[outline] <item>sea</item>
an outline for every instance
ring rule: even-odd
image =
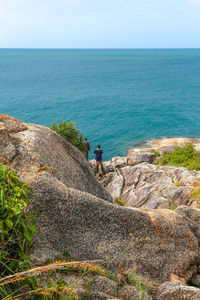
[[[200,137],[200,49],[81,49],[0,49],[0,113],[7,114],[28,123],[34,123],[49,126],[54,123],[58,123],[64,120],[69,121],[74,121],[76,126],[88,140],[91,146],[90,160],[93,158],[93,151],[99,143],[103,151],[103,159],[108,160],[115,156],[125,156],[130,148],[139,147],[148,140],[164,137]]]

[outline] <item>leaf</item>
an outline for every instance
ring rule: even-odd
[[[28,225],[27,229],[28,227],[28,231],[29,230],[34,233],[37,233],[38,231],[36,225],[31,224],[33,225]]]
[[[4,197],[4,193],[3,189],[2,190],[1,188],[0,199],[3,203]]]
[[[13,223],[10,219],[6,219],[5,222],[6,226],[10,229],[14,228],[13,227]]]
[[[31,232],[28,230],[27,229],[24,233],[25,238],[29,241],[31,241],[32,237],[32,232]]]

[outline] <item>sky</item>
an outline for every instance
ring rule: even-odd
[[[0,48],[200,48],[200,0],[0,0]]]

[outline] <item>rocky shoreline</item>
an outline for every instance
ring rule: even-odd
[[[82,153],[57,134],[44,126],[24,123],[9,116],[0,115],[0,153],[1,160],[7,163],[9,167],[15,170],[23,181],[30,183],[34,191],[31,202],[26,209],[30,211],[38,211],[42,217],[37,219],[38,233],[35,234],[30,252],[33,265],[45,264],[48,259],[55,261],[57,257],[66,258],[72,258],[78,262],[85,262],[96,264],[105,268],[105,273],[96,275],[91,274],[77,280],[77,275],[70,273],[51,273],[43,279],[44,286],[52,276],[55,283],[62,279],[68,282],[68,287],[78,281],[75,287],[79,299],[115,300],[119,299],[136,300],[156,300],[200,299],[200,210],[194,206],[198,203],[189,203],[189,196],[193,183],[200,178],[200,172],[189,171],[184,168],[167,167],[163,170],[155,164],[155,149],[141,150],[133,150],[124,158],[114,158],[109,162],[105,163],[106,169],[106,174],[97,180],[91,167],[85,159]],[[147,281],[152,286],[141,293],[141,286]],[[134,273],[141,276],[139,288],[135,283]],[[116,205],[112,199],[117,199],[123,202],[124,206]],[[164,208],[174,205],[178,207],[174,210]],[[105,275],[109,271],[111,275]]]
[[[101,183],[111,195],[114,201],[119,201],[126,206],[132,207],[143,208],[143,207],[152,209],[163,208],[175,208],[181,205],[191,205],[194,207],[198,207],[198,202],[194,199],[191,198],[191,192],[195,185],[200,179],[200,172],[181,167],[159,166],[156,162],[157,158],[156,153],[160,152],[160,154],[173,151],[176,146],[182,146],[188,143],[193,143],[196,149],[200,149],[200,139],[194,138],[167,138],[156,140],[151,142],[151,149],[149,144],[149,148],[143,148],[131,149],[126,157],[115,157],[104,163],[106,175],[98,177],[98,178]],[[91,160],[92,161],[89,162],[95,172],[95,160]]]

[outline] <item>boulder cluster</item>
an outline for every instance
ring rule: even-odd
[[[170,151],[174,149],[173,145],[162,148],[158,147],[137,149],[131,149],[129,152],[127,157],[115,157],[111,160],[104,163],[105,175],[98,178],[101,183],[112,196],[114,201],[120,200],[125,206],[141,208],[143,207],[152,209],[163,208],[175,208],[181,205],[191,205],[196,208],[198,205],[197,201],[191,197],[191,192],[198,181],[200,181],[200,171],[189,170],[183,167],[160,166],[156,163],[157,159],[156,153],[161,154],[166,151]],[[95,160],[91,160],[90,164],[94,171],[95,169]]]
[[[160,299],[200,299],[199,292],[199,276],[200,210],[189,205],[189,193],[194,180],[199,178],[199,172],[185,170],[181,168],[175,169],[167,167],[164,171],[154,164],[155,153],[146,151],[129,154],[128,158],[116,158],[104,166],[108,172],[102,179],[104,186],[97,180],[91,167],[81,153],[67,141],[51,130],[43,126],[32,124],[27,124],[6,115],[0,115],[0,159],[17,172],[22,180],[30,183],[34,191],[31,203],[28,208],[31,212],[36,210],[42,215],[37,221],[38,233],[34,235],[33,245],[30,251],[33,264],[43,264],[49,259],[55,259],[59,256],[64,257],[66,253],[78,261],[84,261],[103,266],[107,268],[121,278],[120,284],[116,285],[116,281],[111,276],[103,277],[99,275],[79,281],[78,292],[83,299]],[[146,291],[141,294],[137,285],[130,285],[131,277],[134,273],[140,275],[144,282],[148,281],[151,285],[150,292]],[[120,207],[112,202],[117,197],[121,197],[125,205]],[[177,207],[174,211],[166,209],[172,199]],[[181,182],[180,187],[176,182]],[[69,276],[69,281],[74,278]]]

